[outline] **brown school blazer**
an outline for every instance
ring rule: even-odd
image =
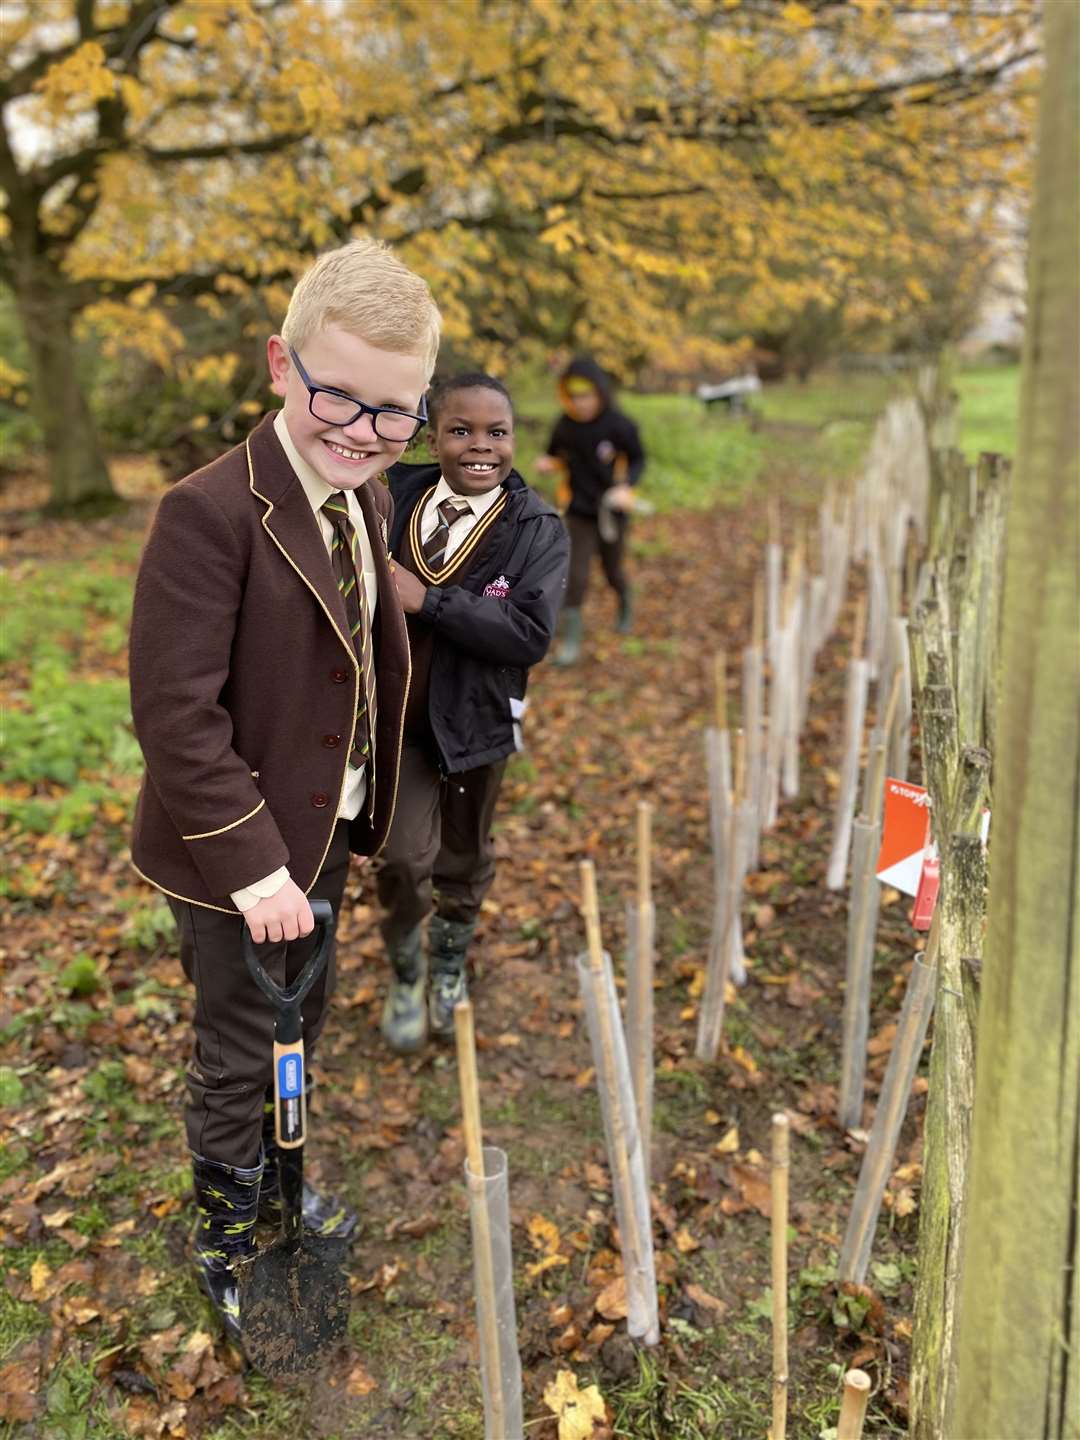
[[[267,416],[243,444],[174,486],[162,499],[147,541],[135,590],[130,653],[132,716],[146,764],[132,835],[132,863],[142,876],[169,895],[211,908],[237,913],[229,894],[288,865],[293,881],[308,892],[329,849],[355,725],[360,676],[340,596],[316,518]],[[386,545],[392,502],[384,485],[371,481],[356,491],[371,542],[378,583],[375,644],[377,697],[375,813],[371,824],[363,813],[350,824],[350,849],[371,855],[384,843],[395,805],[405,702],[411,673],[404,615],[389,570]]]

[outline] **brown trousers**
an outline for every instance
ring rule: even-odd
[[[574,609],[581,607],[586,594],[593,555],[598,551],[607,582],[620,598],[626,594],[629,586],[624,567],[624,552],[628,521],[625,515],[616,515],[617,537],[610,542],[601,539],[597,519],[569,513],[563,518],[571,541],[570,567],[563,607]]]
[[[186,1076],[188,1093],[185,1120],[189,1147],[201,1156],[234,1166],[251,1167],[259,1162],[264,1099],[273,1082],[273,1009],[251,979],[243,958],[242,940],[245,923],[241,917],[168,898],[180,935],[181,964],[195,988],[194,1045]],[[349,866],[348,822],[338,821],[320,874],[310,891],[311,897],[329,900],[337,919]],[[259,948],[260,961],[279,987],[292,983],[313,951],[318,932],[294,942],[269,943]],[[311,1051],[323,1027],[334,986],[334,950],[327,967],[306,998],[302,1008],[306,1058],[310,1064]]]
[[[385,915],[381,926],[388,947],[392,947],[418,926],[433,908],[433,890],[438,915],[452,921],[474,920],[494,878],[495,862],[491,826],[506,761],[499,762],[443,778],[427,746],[406,740],[402,752],[397,803],[390,834],[377,868],[377,890]]]

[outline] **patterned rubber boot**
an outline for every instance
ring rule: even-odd
[[[554,662],[557,666],[566,667],[576,664],[580,658],[583,635],[583,624],[582,613],[579,608],[568,608],[563,611],[561,622],[562,638],[554,657]]]
[[[463,922],[449,920],[434,914],[431,920],[429,932],[430,976],[429,1003],[429,1032],[438,1039],[451,1039],[454,1033],[454,1007],[467,997],[466,954],[476,927],[476,920]]]
[[[350,1239],[358,1226],[358,1214],[336,1198],[323,1195],[304,1179],[302,1196],[302,1219],[306,1232],[329,1238]],[[280,1185],[277,1162],[279,1152],[276,1139],[273,1093],[270,1089],[264,1102],[262,1137],[265,1169],[259,1198],[258,1219],[278,1227],[281,1223]],[[313,1083],[309,1072],[305,1083],[306,1103],[310,1105]]]
[[[616,626],[617,633],[626,634],[631,632],[633,625],[633,601],[632,592],[628,589],[620,593]]]
[[[263,1164],[250,1168],[233,1167],[204,1158],[192,1152],[194,1190],[198,1215],[193,1235],[193,1258],[199,1284],[221,1319],[227,1338],[238,1346],[242,1345],[237,1281],[232,1265],[254,1253],[256,1216],[258,1210]]]
[[[418,925],[411,933],[387,946],[388,954],[394,972],[383,1010],[380,1029],[390,1048],[399,1054],[415,1053],[424,1045],[427,1037],[427,1014],[425,998],[427,976],[422,943],[422,927]]]

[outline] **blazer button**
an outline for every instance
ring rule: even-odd
[[[333,683],[340,684],[345,683],[348,678],[348,673],[346,669],[342,667],[336,667],[330,671],[330,677]]]
[[[323,737],[323,746],[327,748],[336,748],[342,743],[342,736],[339,734],[328,734]]]
[[[311,803],[314,808],[321,809],[326,807],[329,803],[329,797],[326,793],[320,792],[316,792],[311,797]]]

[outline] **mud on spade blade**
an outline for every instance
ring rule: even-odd
[[[351,1303],[350,1285],[343,1269],[349,1241],[308,1236],[295,1251],[288,1251],[281,1239],[237,1268],[243,1349],[251,1364],[270,1379],[288,1379],[312,1372],[331,1357],[336,1347],[346,1339]]]
[[[350,1311],[350,1286],[344,1267],[349,1240],[327,1238],[305,1232],[302,1220],[303,1164],[306,1118],[301,1003],[326,966],[333,942],[333,914],[328,902],[314,900],[311,909],[320,932],[316,950],[293,985],[281,990],[267,974],[245,931],[244,956],[253,979],[274,1008],[274,1095],[282,1216],[282,1235],[271,1245],[236,1267],[243,1349],[253,1367],[271,1379],[286,1379],[312,1372],[331,1357],[336,1347],[345,1339]]]

